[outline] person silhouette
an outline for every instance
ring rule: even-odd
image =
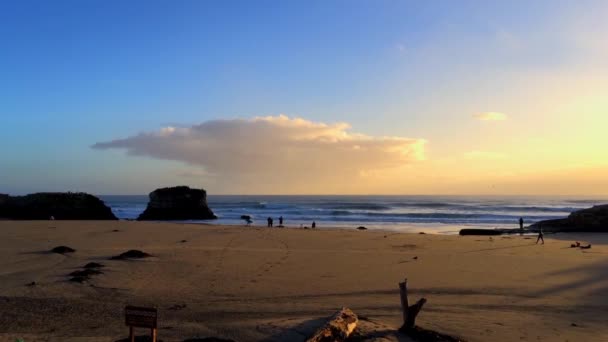
[[[273,218],[269,217],[267,219],[267,227],[272,227],[272,219]]]
[[[542,244],[546,243],[544,241],[544,237],[542,236],[544,236],[542,228],[539,223],[539,231],[536,243],[537,245],[539,241],[542,241]]]
[[[283,225],[283,218],[281,215],[279,218],[279,225]]]
[[[520,216],[519,221],[520,230],[523,230],[523,227],[524,221],[522,217],[521,218]]]
[[[316,223],[317,222],[313,221],[311,226],[313,229],[316,228]]]

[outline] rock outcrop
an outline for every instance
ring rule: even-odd
[[[112,213],[111,209],[107,206],[98,198],[92,195],[84,193],[38,193],[21,196],[11,196],[0,193],[0,218],[6,219],[25,220],[49,220],[51,217],[58,220],[117,220],[116,216]]]
[[[186,186],[175,187],[158,189],[149,194],[149,202],[146,209],[138,218],[138,220],[199,220],[216,219],[217,217],[207,205],[206,196],[206,191],[202,189],[192,189]]]
[[[529,227],[532,230],[536,230],[542,227],[543,231],[568,232],[608,232],[608,204],[604,204],[585,209],[573,212],[567,218],[542,221],[535,223]]]

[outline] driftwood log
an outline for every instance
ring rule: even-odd
[[[315,332],[306,342],[341,342],[346,340],[354,330],[358,322],[358,317],[353,311],[347,308],[343,308],[334,314],[325,325]]]
[[[399,283],[401,302],[403,317],[403,326],[399,329],[403,331],[413,329],[415,326],[415,321],[417,316],[426,302],[426,298],[422,298],[413,305],[409,305],[407,290],[407,279],[405,279],[404,282]]]

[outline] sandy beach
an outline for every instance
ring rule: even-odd
[[[119,221],[0,221],[0,340],[51,341],[115,341],[128,337],[123,311],[125,305],[153,306],[159,308],[159,338],[166,342],[213,336],[240,341],[302,341],[329,315],[344,306],[353,309],[378,336],[378,340],[407,340],[393,333],[401,322],[397,282],[408,277],[411,301],[423,296],[429,300],[418,319],[419,326],[460,337],[468,341],[608,341],[608,237],[600,235],[546,235],[546,245],[534,245],[535,238],[515,236],[490,238],[486,237],[420,234],[399,234],[390,232],[322,229],[318,230],[217,226]],[[70,282],[67,275],[90,262],[104,263],[103,273],[83,283]],[[142,260],[107,260],[113,256],[131,249],[139,249],[153,256]],[[64,255],[47,252],[58,245],[72,246],[77,252]],[[590,242],[594,246],[588,250],[568,248],[573,241]]]

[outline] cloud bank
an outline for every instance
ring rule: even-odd
[[[128,155],[183,162],[203,171],[200,176],[234,188],[242,186],[262,192],[266,189],[274,193],[276,186],[287,187],[286,192],[299,191],[305,192],[318,191],[324,192],[343,191],[356,187],[362,176],[378,171],[397,168],[425,158],[425,140],[400,137],[376,137],[353,132],[347,123],[328,124],[280,115],[249,119],[213,120],[189,127],[165,127],[155,132],[146,132],[122,139],[96,143],[91,147],[98,150],[111,149],[125,149]]]
[[[485,113],[480,113],[473,115],[473,116],[479,120],[488,121],[502,121],[507,119],[507,115],[503,113],[495,112],[483,112]]]

